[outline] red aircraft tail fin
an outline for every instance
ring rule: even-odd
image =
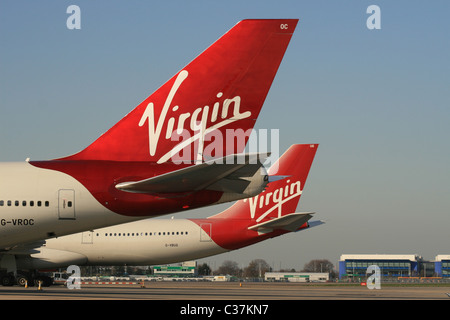
[[[58,160],[102,160],[125,161],[151,161],[161,163],[172,160],[172,156],[183,154],[183,159],[197,160],[204,155],[216,157],[242,152],[255,123],[298,21],[299,20],[245,20],[240,22],[140,104],[115,125],[85,149],[78,153]],[[241,129],[245,134],[245,143],[235,145],[234,141],[226,141],[225,131],[229,129]],[[221,133],[223,140],[211,139]],[[206,154],[207,150],[216,154]],[[212,143],[216,144],[213,149]]]
[[[319,144],[299,144],[290,147],[270,169],[277,168],[276,176],[284,178],[269,183],[265,191],[254,197],[248,199],[244,199],[239,201],[229,208],[210,218],[239,219],[251,219],[256,223],[260,223],[284,216],[295,212],[301,196],[309,172]],[[269,168],[269,180],[271,173]]]

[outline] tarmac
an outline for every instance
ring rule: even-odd
[[[83,317],[103,319],[125,317],[163,317],[169,319],[199,319],[203,318],[220,319],[279,319],[288,315],[296,318],[313,315],[322,318],[327,316],[346,315],[353,317],[361,317],[374,316],[386,318],[399,317],[416,317],[418,311],[445,313],[448,304],[441,305],[442,301],[449,301],[450,287],[432,286],[409,286],[401,287],[383,286],[379,289],[369,289],[364,286],[334,285],[322,284],[313,285],[290,283],[182,282],[147,282],[127,284],[82,284],[80,289],[69,289],[62,285],[43,288],[29,287],[0,287],[0,305],[5,310],[11,310],[29,315],[40,317],[58,312],[57,316]],[[430,301],[434,302],[430,308]]]
[[[450,286],[381,286],[381,289],[369,289],[365,286],[355,285],[313,284],[287,283],[213,282],[150,282],[138,283],[112,284],[81,284],[80,289],[69,289],[63,285],[40,288],[34,287],[0,287],[0,300],[172,300],[180,300],[189,301],[200,300],[205,301],[209,300],[240,301],[250,300],[257,301],[320,300],[450,300]]]

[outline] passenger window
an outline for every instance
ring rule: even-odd
[[[10,206],[12,205],[11,200],[8,200],[7,205]]]
[[[16,200],[15,202],[15,206],[19,206],[19,201]]]
[[[4,206],[4,201],[2,200],[0,200],[0,206]]]
[[[34,201],[30,201],[30,206],[34,206]]]
[[[22,206],[26,206],[26,201],[22,201]]]
[[[49,201],[45,201],[45,206],[48,207],[49,207]]]
[[[37,207],[38,205],[40,207],[42,204],[41,200],[40,202],[39,200],[37,203]]]

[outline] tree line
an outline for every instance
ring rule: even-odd
[[[203,276],[208,275],[228,275],[237,277],[254,278],[263,278],[266,272],[270,272],[274,271],[266,261],[262,259],[256,259],[251,261],[247,267],[241,268],[237,262],[229,260],[224,261],[218,269],[212,270],[208,264],[204,263],[198,266],[198,274]],[[329,260],[323,259],[314,259],[304,265],[303,269],[298,271],[294,269],[287,269],[275,270],[278,272],[303,272],[326,273],[330,273],[330,278],[334,278],[335,273],[334,266]]]
[[[335,277],[334,265],[329,260],[323,259],[318,259],[312,260],[304,265],[303,269],[299,270],[291,269],[286,269],[274,270],[264,259],[255,259],[250,262],[248,266],[241,268],[237,262],[229,260],[224,261],[216,270],[212,270],[210,266],[206,263],[200,264],[197,269],[200,276],[213,275],[228,275],[240,278],[264,278],[266,272],[271,272],[275,271],[280,272],[312,272],[329,273],[331,278]],[[81,270],[82,276],[94,275],[115,276],[121,276],[125,274],[143,275],[152,273],[151,268],[150,267],[116,266],[97,266],[95,267],[82,267]]]

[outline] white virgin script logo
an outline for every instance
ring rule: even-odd
[[[282,205],[287,202],[302,194],[301,187],[301,182],[297,181],[289,184],[290,180],[286,180],[286,186],[279,188],[272,192],[264,192],[254,197],[247,199],[249,200],[250,214],[252,219],[255,218],[256,211],[257,207],[260,209],[271,206],[265,210],[256,221],[259,222],[275,210],[278,210],[278,218],[282,216]],[[244,198],[244,202],[248,201]]]
[[[241,113],[240,109],[241,99],[239,95],[229,99],[224,99],[221,105],[220,101],[215,102],[210,115],[210,106],[197,107],[192,113],[188,112],[169,117],[165,134],[165,139],[170,141],[175,129],[177,135],[181,135],[185,131],[187,126],[195,133],[192,137],[179,143],[173,148],[159,159],[157,163],[162,163],[167,161],[175,154],[196,140],[199,140],[199,149],[197,153],[201,156],[203,149],[203,140],[205,135],[213,131],[236,121],[247,118],[251,116],[251,111]],[[158,119],[155,119],[154,105],[151,101],[147,106],[138,125],[142,127],[148,119],[149,137],[149,151],[151,156],[155,155],[157,148],[169,110],[170,108],[173,113],[184,108],[178,105],[172,106],[172,100],[183,82],[188,78],[188,71],[182,70],[178,75],[167,97],[160,115]],[[233,114],[229,117],[229,107],[234,102]],[[219,92],[216,96],[218,99],[222,98],[223,93]],[[208,121],[215,124],[207,128],[206,126]],[[219,118],[224,120],[218,122]]]

